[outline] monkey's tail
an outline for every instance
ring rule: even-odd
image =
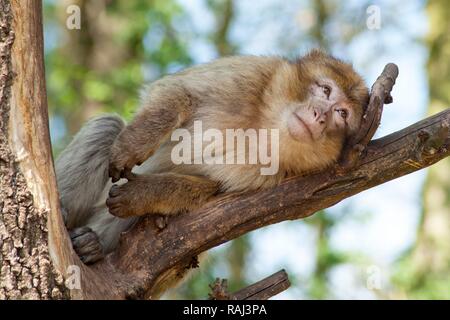
[[[114,115],[104,115],[88,121],[84,127],[76,134],[72,141],[60,155],[55,164],[58,188],[60,195],[61,204],[65,211],[65,220],[66,224],[69,229],[81,226],[88,220],[89,216],[93,214],[92,210],[101,195],[106,184],[109,179],[108,172],[110,150],[114,141],[125,125],[124,121],[118,116]]]

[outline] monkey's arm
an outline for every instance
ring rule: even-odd
[[[193,105],[192,97],[186,89],[169,78],[168,80],[163,79],[152,85],[143,99],[143,106],[132,121],[119,135],[112,146],[109,170],[109,174],[114,183],[121,178],[127,176],[135,165],[139,165],[152,155],[157,148],[165,141],[167,140],[173,130],[182,125],[192,115]]]
[[[163,173],[159,174],[153,174],[136,176],[121,186],[114,185],[109,192],[109,197],[106,202],[110,213],[116,216],[121,217],[140,216],[148,213],[173,214],[185,211],[189,211],[197,208],[205,202],[218,191],[219,187],[218,183],[203,177],[184,175],[172,173]]]

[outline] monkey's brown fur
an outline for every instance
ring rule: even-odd
[[[197,66],[163,78],[153,83],[144,90],[140,109],[132,122],[120,131],[104,132],[109,138],[116,137],[108,154],[89,154],[94,158],[103,160],[102,165],[93,171],[89,163],[81,163],[75,152],[94,140],[89,137],[100,135],[101,126],[96,129],[91,123],[78,135],[57,162],[58,185],[62,193],[62,204],[68,212],[66,220],[70,229],[87,225],[99,236],[105,252],[113,250],[120,232],[132,223],[130,219],[120,220],[108,214],[108,210],[117,217],[139,216],[148,213],[172,214],[196,208],[218,192],[249,190],[273,186],[286,177],[325,168],[335,162],[339,156],[345,139],[359,128],[364,107],[368,100],[368,91],[362,79],[351,66],[320,51],[315,50],[293,62],[279,57],[259,57],[251,56],[223,58],[208,64]],[[175,165],[170,158],[172,149],[177,142],[170,141],[170,136],[175,128],[185,128],[192,132],[195,120],[202,120],[203,129],[216,128],[223,132],[227,129],[270,129],[275,128],[279,130],[280,163],[278,172],[273,175],[260,175],[261,164],[228,165],[224,164],[187,164]],[[89,218],[80,223],[76,217],[79,213],[67,208],[76,208],[72,201],[87,201],[84,193],[98,193],[100,189],[105,191],[95,201],[89,200],[90,211]],[[127,177],[114,187],[104,177],[88,187],[94,190],[80,190],[74,181],[82,181],[82,172],[103,176],[108,172],[113,182]],[[71,171],[72,177],[67,177],[67,167],[80,169],[78,174]],[[218,150],[225,153],[229,150]]]
[[[295,62],[291,62],[278,58],[254,57],[234,57],[219,60],[211,64],[195,67],[183,72],[163,78],[148,88],[143,99],[143,107],[130,124],[119,136],[112,147],[111,168],[110,175],[117,180],[120,172],[129,171],[136,165],[142,163],[159,148],[159,165],[166,171],[207,176],[221,183],[223,191],[250,189],[274,185],[288,175],[301,173],[307,170],[323,168],[335,161],[339,155],[344,136],[333,136],[323,142],[300,148],[297,142],[286,137],[286,130],[278,123],[279,114],[289,101],[303,101],[307,98],[309,85],[315,78],[327,76],[333,79],[344,91],[352,102],[359,118],[362,113],[362,107],[367,99],[367,90],[361,79],[350,66],[314,50],[310,55]],[[170,133],[176,128],[183,126],[192,131],[193,120],[202,120],[204,129],[215,128],[223,131],[228,128],[279,128],[281,132],[280,149],[281,168],[275,176],[261,176],[258,172],[259,166],[239,165],[173,165],[170,160],[170,152],[174,144],[167,141]],[[172,201],[165,201],[163,206],[154,192],[142,193],[143,188],[141,179],[131,180],[126,184],[117,188],[107,201],[111,213],[122,217],[132,215],[127,198],[150,198],[135,204],[137,213],[153,212],[176,213],[183,209],[192,209],[193,202],[186,198],[178,184],[186,188],[184,179],[169,179],[162,184],[173,194]],[[217,190],[208,186],[204,189],[191,186],[192,198],[205,199]],[[150,188],[156,188],[157,180],[153,182],[149,179]],[[352,130],[358,128],[358,123],[354,123]],[[120,199],[115,195],[120,193]]]

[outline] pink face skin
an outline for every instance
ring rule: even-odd
[[[348,125],[353,121],[357,121],[346,96],[338,86],[332,81],[327,78],[313,84],[310,88],[310,95],[308,100],[295,108],[288,120],[288,129],[291,136],[296,140],[303,142],[313,142],[325,138],[327,134],[332,133],[345,135],[348,130]]]

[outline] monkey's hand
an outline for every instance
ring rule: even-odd
[[[142,164],[152,153],[149,149],[130,141],[135,141],[131,138],[127,138],[128,133],[126,128],[117,138],[112,146],[109,164],[109,176],[112,178],[112,182],[116,182],[121,178],[131,179],[135,176],[131,172],[134,166]]]

